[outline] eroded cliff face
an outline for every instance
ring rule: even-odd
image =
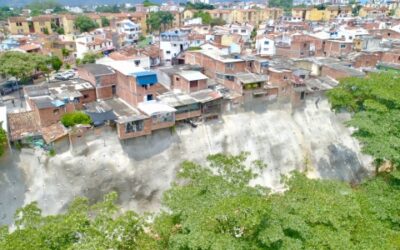
[[[37,201],[45,214],[53,214],[62,211],[75,196],[86,196],[95,201],[101,199],[103,195],[111,191],[117,191],[120,196],[120,203],[124,209],[133,209],[139,212],[149,211],[154,212],[160,208],[160,201],[163,191],[169,188],[182,161],[187,160],[202,162],[207,155],[221,152],[234,154],[243,151],[251,152],[251,159],[261,159],[269,166],[253,183],[267,186],[276,191],[282,190],[283,186],[280,182],[280,176],[296,169],[305,172],[311,177],[331,178],[354,182],[359,181],[372,171],[371,158],[361,154],[359,144],[351,135],[351,131],[342,124],[348,115],[336,115],[330,111],[328,102],[324,99],[317,103],[311,98],[302,109],[292,110],[289,105],[276,105],[248,107],[247,111],[224,115],[222,121],[218,121],[202,124],[195,128],[184,126],[178,126],[175,131],[161,130],[150,136],[122,142],[117,139],[116,133],[105,133],[100,136],[93,136],[87,140],[88,149],[85,154],[73,155],[69,152],[59,153],[50,159],[42,151],[26,149],[19,153],[14,154],[14,158],[4,159],[1,163],[0,187],[2,191],[0,195],[1,223],[10,223],[16,208],[33,201]]]

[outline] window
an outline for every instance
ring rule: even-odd
[[[387,33],[388,36],[391,36],[391,33]]]
[[[269,41],[264,41],[264,45],[269,45]]]
[[[285,74],[283,77],[284,80],[287,80],[288,78]]]
[[[225,78],[230,81],[234,81],[234,76],[230,75],[226,75]]]
[[[177,77],[174,79],[178,82],[181,80],[179,79],[181,78]]]
[[[234,64],[232,63],[227,63],[226,66],[226,68],[231,69],[235,68],[234,67]]]
[[[84,94],[83,97],[84,99],[89,98],[89,95],[88,94]]]
[[[169,112],[167,113],[162,113],[154,115],[152,115],[152,123],[155,124],[166,122],[173,122],[175,119],[174,113],[173,112]]]
[[[300,97],[301,100],[304,100],[305,96],[305,92],[303,91],[302,90]]]
[[[245,29],[241,29],[241,33],[246,33],[246,30]]]
[[[269,50],[269,48],[265,48],[262,50],[267,51]]]
[[[134,62],[136,66],[139,66],[140,64],[140,60],[135,60]]]
[[[166,54],[170,54],[171,52],[170,51],[166,51]]]
[[[197,88],[198,86],[198,81],[197,80],[195,81],[190,81],[190,88]]]
[[[342,49],[346,48],[346,44],[341,44],[340,47]]]
[[[132,133],[142,131],[144,128],[144,124],[143,120],[139,120],[141,121],[133,121],[126,123],[125,132],[128,133]]]

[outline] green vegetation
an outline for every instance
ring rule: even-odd
[[[192,46],[194,47],[190,47],[189,46],[188,51],[195,51],[203,49],[202,48],[198,46]]]
[[[251,40],[255,40],[255,39],[257,35],[257,28],[254,28],[252,31],[250,36]]]
[[[49,59],[53,70],[58,71],[59,71],[61,67],[63,64],[63,63],[59,57],[55,56],[51,56],[50,59]]]
[[[185,6],[186,6],[186,9],[205,10],[203,9],[211,10],[215,8],[214,5],[207,4],[203,3],[194,3],[194,4],[190,2],[187,2]]]
[[[88,32],[98,28],[98,24],[93,20],[89,17],[84,15],[79,15],[75,20],[75,24],[78,29],[81,31],[79,32]]]
[[[332,104],[332,108],[337,111],[346,110],[354,113],[353,117],[347,124],[358,129],[353,135],[362,142],[364,152],[371,155],[375,158],[377,167],[388,161],[396,166],[400,166],[400,79],[398,74],[386,72],[387,73],[377,73],[368,75],[366,78],[348,78],[341,81],[338,87],[328,92],[328,97]]]
[[[18,16],[20,14],[20,10],[18,9],[11,8],[7,6],[4,6],[0,7],[0,19],[1,21],[5,21],[9,19],[7,18],[14,16]]]
[[[269,7],[277,7],[282,8],[287,11],[291,9],[293,6],[293,0],[270,0],[268,3]]]
[[[110,26],[110,22],[106,17],[102,16],[101,19],[101,23],[102,27],[106,27]]]
[[[105,13],[120,13],[121,11],[120,7],[117,5],[115,4],[110,6],[108,5],[98,6],[95,10],[96,12]]]
[[[158,6],[159,4],[152,2],[149,0],[144,0],[143,3],[144,8],[145,7]]]
[[[208,12],[198,11],[199,12],[194,13],[193,17],[195,18],[200,17],[202,19],[202,23],[206,25],[209,25],[211,22],[212,18],[210,14]]]
[[[34,72],[40,71],[46,74],[52,70],[51,59],[50,57],[36,54],[32,54],[19,52],[15,52],[9,51],[11,52],[6,52],[0,55],[0,74],[8,76],[16,77],[18,79],[25,79],[30,77]]]
[[[170,12],[164,11],[160,11],[156,12],[151,12],[149,17],[146,21],[146,22],[149,27],[151,31],[156,31],[167,30],[167,28],[171,26],[172,22],[174,21],[174,17]]]
[[[79,111],[74,111],[76,112],[67,113],[63,115],[61,119],[61,123],[66,127],[72,127],[72,126],[80,124],[87,125],[91,124],[92,120],[91,119],[88,115],[84,113]]]
[[[226,21],[220,18],[215,18],[211,20],[210,24],[212,27],[217,26],[221,26],[226,24]]]
[[[50,157],[54,157],[56,155],[56,151],[54,149],[50,149],[48,153]]]
[[[43,14],[44,11],[48,9],[52,9],[56,11],[54,12],[60,12],[67,11],[55,0],[34,0],[25,7],[31,10],[31,16],[37,16]]]
[[[95,60],[102,57],[102,55],[101,54],[87,53],[86,53],[82,59],[76,59],[76,62],[78,65],[83,64],[87,64],[94,63],[97,61]]]
[[[70,55],[70,51],[66,48],[62,48],[61,52],[62,52],[63,57],[68,57]]]
[[[207,158],[208,163],[205,167],[192,162],[184,162],[178,176],[180,185],[176,184],[164,194],[163,205],[167,209],[150,220],[131,211],[120,213],[115,203],[117,197],[115,193],[108,194],[103,201],[91,206],[87,199],[79,198],[72,203],[65,214],[50,216],[42,216],[37,204],[33,203],[17,211],[15,218],[16,231],[10,232],[5,227],[0,234],[0,249],[189,249],[354,249],[396,249],[400,243],[400,208],[396,201],[400,200],[400,175],[396,172],[381,175],[354,188],[342,182],[326,180],[311,180],[296,172],[284,180],[288,190],[283,194],[271,194],[268,189],[259,186],[251,187],[248,182],[259,174],[256,174],[267,166],[258,160],[251,163],[254,172],[249,170],[250,165],[245,164],[248,155],[243,153],[239,155],[212,155]]]
[[[2,126],[2,122],[0,122],[0,157],[4,154],[7,144],[8,143],[6,131],[4,130]]]

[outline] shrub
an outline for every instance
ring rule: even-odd
[[[91,124],[92,120],[91,119],[88,115],[82,112],[75,111],[75,112],[64,114],[61,119],[62,124],[66,127],[71,127],[78,124]]]
[[[195,47],[190,47],[189,46],[188,51],[192,51],[201,50],[202,48],[198,46],[193,46]]]

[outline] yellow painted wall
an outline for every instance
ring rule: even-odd
[[[222,35],[221,40],[221,45],[224,46],[230,46],[233,42],[233,37],[230,35]]]
[[[22,26],[18,26],[17,27],[16,22],[9,22],[9,30],[11,34],[29,34],[29,26],[28,22],[22,22]],[[22,29],[22,33],[21,31]]]
[[[53,33],[51,27],[51,22],[49,21],[33,21],[33,25],[35,33],[42,33],[42,34],[45,32],[41,31],[46,28],[48,30],[49,34]]]

